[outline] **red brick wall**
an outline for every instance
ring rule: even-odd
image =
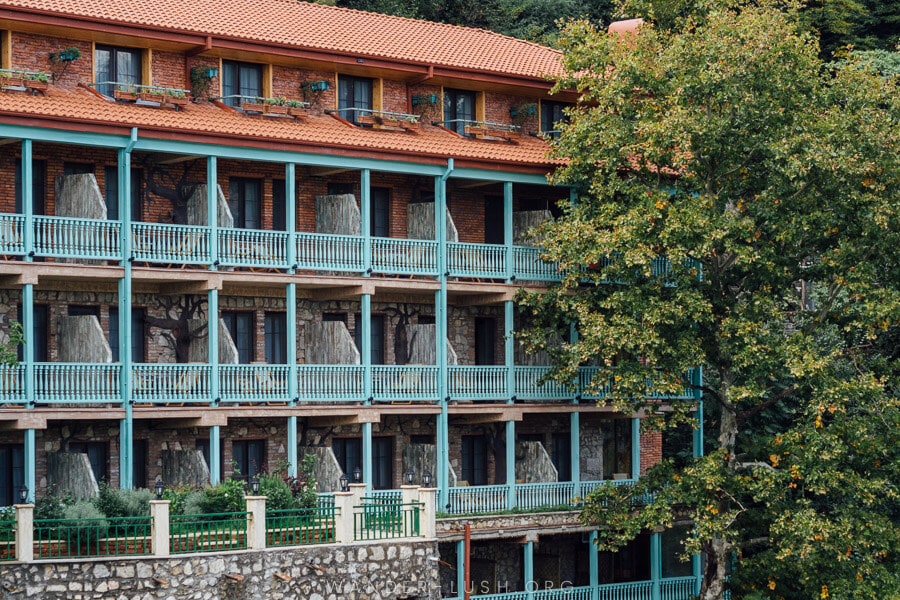
[[[182,53],[165,52],[157,50],[152,52],[152,63],[151,67],[152,75],[152,85],[171,88],[190,89],[190,81],[186,77],[186,58]]]
[[[653,432],[647,433],[642,431],[641,436],[641,474],[643,475],[650,468],[658,463],[662,460],[662,432]]]

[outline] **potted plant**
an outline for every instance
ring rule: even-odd
[[[250,98],[246,100],[242,100],[241,107],[242,111],[247,112],[259,113],[263,113],[265,109],[264,99],[258,97],[256,98]]]
[[[176,89],[167,89],[165,95],[165,101],[170,104],[178,108],[186,106],[189,100],[186,90]]]
[[[372,125],[381,124],[381,118],[372,113],[358,113],[356,116],[356,122],[359,124],[368,125]]]
[[[120,83],[115,85],[114,96],[117,100],[126,101],[137,101],[137,89],[134,84]]]
[[[141,101],[162,103],[164,101],[165,95],[163,90],[159,88],[150,86],[140,88],[138,95],[138,97]]]
[[[283,97],[277,97],[273,98],[267,98],[265,101],[265,114],[284,115],[288,114],[288,107],[286,104],[287,100]]]
[[[47,90],[49,86],[49,75],[43,71],[27,74],[24,81],[25,87],[33,92],[38,91],[42,92]]]
[[[21,72],[10,70],[0,70],[0,88],[13,88],[15,87],[20,88],[24,86],[24,78]]]
[[[287,100],[286,105],[288,110],[288,114],[295,117],[301,116],[305,116],[309,107],[309,103],[297,100]]]
[[[57,52],[50,53],[50,60],[54,63],[65,63],[75,61],[81,57],[81,50],[77,47],[71,46]]]

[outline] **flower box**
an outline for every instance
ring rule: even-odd
[[[140,92],[138,95],[139,100],[147,102],[153,102],[162,103],[165,97],[162,93],[156,92]]]
[[[378,119],[374,115],[368,114],[358,114],[356,117],[356,121],[358,124],[373,125],[378,124]]]
[[[265,110],[266,114],[281,115],[288,115],[288,107],[284,105],[272,104],[265,104]]]
[[[121,90],[114,90],[114,96],[116,100],[127,101],[132,101],[132,102],[137,100],[137,91]]]
[[[288,107],[288,114],[294,117],[300,117],[308,115],[308,107]]]
[[[33,79],[31,80],[27,80],[23,83],[27,89],[34,91],[38,91],[45,92],[49,87],[49,82]]]
[[[168,103],[177,107],[183,107],[187,105],[190,99],[185,95],[178,96],[166,95],[165,100]]]
[[[20,87],[24,87],[24,78],[19,76],[12,77],[0,77],[0,87],[5,88]]]
[[[261,103],[252,103],[246,102],[241,104],[242,111],[246,112],[263,113],[265,110],[265,105]]]

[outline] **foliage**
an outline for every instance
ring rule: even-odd
[[[201,514],[208,514],[238,512],[244,512],[246,508],[244,498],[245,484],[243,480],[229,478],[214,486],[209,486],[204,489],[197,503]]]
[[[0,365],[14,365],[18,364],[17,353],[18,346],[25,344],[22,325],[19,321],[11,321],[8,336],[5,343],[0,343]]]
[[[67,530],[66,539],[79,542],[83,545],[89,545],[107,536],[109,524],[105,519],[105,515],[89,500],[80,500],[64,508],[64,518],[70,520],[76,520],[77,524],[66,523]]]
[[[672,393],[690,382],[681,375],[697,363],[705,367],[701,393],[707,413],[708,456],[676,465],[665,461],[635,488],[599,489],[587,502],[584,518],[599,525],[602,546],[615,549],[638,532],[689,517],[695,526],[685,550],[705,553],[702,599],[721,598],[732,553],[740,558],[732,596],[801,597],[879,598],[900,588],[896,433],[898,425],[897,360],[900,283],[900,157],[900,103],[895,80],[847,66],[826,67],[797,14],[759,3],[697,1],[669,4],[664,28],[649,21],[635,35],[609,36],[584,21],[569,24],[561,41],[567,73],[557,87],[578,89],[586,100],[574,109],[554,152],[567,161],[553,181],[575,187],[578,200],[542,232],[548,260],[559,262],[566,276],[560,288],[522,298],[534,327],[518,336],[529,349],[539,349],[563,323],[576,322],[578,341],[549,349],[558,378],[568,380],[588,361],[599,369],[595,381],[613,381],[609,402],[624,411],[656,408],[647,396]],[[669,425],[685,423],[693,403],[674,403]],[[646,19],[653,19],[652,4],[633,1],[644,6]]]
[[[850,54],[850,59],[858,61],[855,63],[861,68],[869,69],[875,73],[884,76],[895,76],[900,75],[900,51],[891,52],[884,50],[870,50],[868,51],[855,51]]]
[[[266,497],[266,510],[284,510],[297,508],[297,503],[287,482],[280,476],[276,474],[261,473],[259,476],[260,486],[259,495]]]
[[[200,493],[185,485],[164,489],[162,499],[170,502],[170,514],[174,515],[187,514],[192,514],[185,509],[188,502],[191,497],[199,497]]]
[[[99,487],[99,496],[93,500],[96,507],[107,517],[131,517],[146,516],[150,514],[150,501],[154,498],[153,493],[146,489],[122,489],[111,486],[103,480]]]
[[[36,499],[34,511],[34,520],[52,520],[64,518],[64,510],[67,503],[64,499],[58,497],[49,493],[46,495]]]
[[[312,508],[317,506],[318,500],[316,492],[316,482],[315,478],[316,454],[304,454],[298,473],[298,477],[285,477],[285,481],[289,486],[299,508]]]

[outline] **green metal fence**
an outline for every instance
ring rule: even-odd
[[[11,560],[15,560],[16,556],[15,552],[16,542],[16,520],[0,520],[0,561]]]
[[[333,505],[302,509],[276,510],[266,512],[266,547],[279,546],[295,546],[299,545],[331,543],[335,541],[335,515],[336,509]]]
[[[183,515],[173,515],[170,520],[170,550],[171,554],[201,552],[214,552],[247,548],[247,512],[232,512],[226,513]]]
[[[421,503],[416,502],[405,504],[400,500],[392,498],[362,498],[362,504],[354,507],[354,540],[359,541],[411,537],[419,536],[420,528],[420,515]]]
[[[34,555],[36,559],[55,558],[78,558],[104,556],[145,555],[152,554],[151,539],[151,517],[94,518],[84,519],[47,519],[34,521]]]

